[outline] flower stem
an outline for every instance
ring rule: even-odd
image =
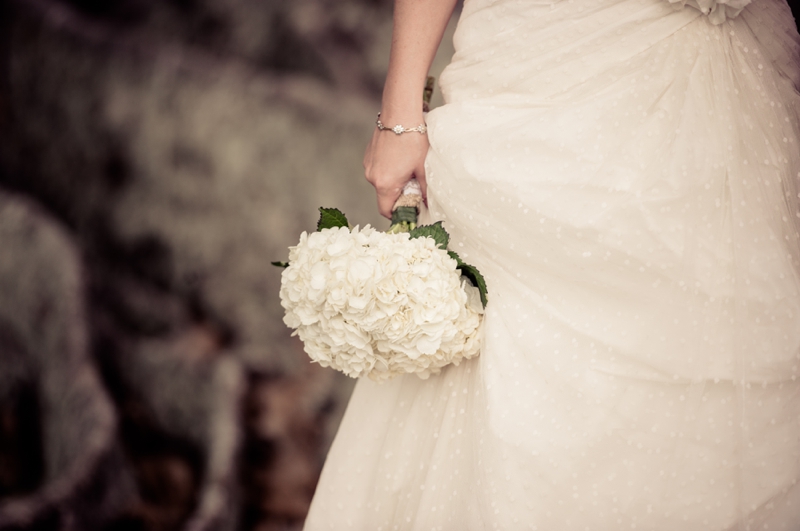
[[[397,206],[392,213],[391,225],[387,232],[394,234],[402,232],[409,232],[415,228],[417,224],[417,208],[413,206]]]

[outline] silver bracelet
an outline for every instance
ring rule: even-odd
[[[378,117],[376,121],[377,128],[382,131],[385,130],[389,130],[393,132],[397,135],[408,132],[418,132],[422,134],[427,133],[427,127],[424,123],[412,128],[406,128],[399,124],[392,127],[388,127],[383,124],[380,119],[380,111]]]

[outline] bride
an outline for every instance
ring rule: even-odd
[[[419,102],[427,70],[456,0],[396,0],[393,42],[380,119],[388,127],[414,128],[427,121],[428,133],[376,130],[365,156],[366,177],[377,189],[380,213],[387,216],[404,183],[415,176],[427,188],[428,220],[444,220],[454,249],[483,272],[490,289],[481,355],[426,380],[407,375],[383,384],[359,381],[325,466],[306,523],[306,530],[689,530],[800,530],[800,106],[800,38],[785,0],[491,0],[466,0],[455,38],[456,54],[441,78],[446,104],[423,117]]]

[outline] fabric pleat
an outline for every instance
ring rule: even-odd
[[[360,380],[325,466],[305,529],[444,530],[800,530],[800,237],[800,43],[789,8],[783,0],[754,0],[735,17],[716,24],[693,7],[677,10],[665,0],[466,0],[455,38],[456,54],[441,78],[446,104],[429,113],[429,220],[444,220],[454,250],[484,273],[490,290],[481,356],[424,381],[410,375],[381,384]]]

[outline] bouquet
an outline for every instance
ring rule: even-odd
[[[289,263],[273,263],[283,267],[280,297],[285,313],[284,321],[304,343],[304,349],[314,362],[339,370],[352,377],[368,376],[377,382],[410,372],[424,379],[449,364],[476,356],[480,348],[480,327],[487,296],[486,283],[477,269],[463,262],[455,252],[446,250],[449,236],[440,222],[425,226],[415,226],[421,197],[416,181],[410,181],[395,207],[390,229],[385,233],[368,226],[350,228],[345,215],[335,209],[320,208],[321,214],[316,233],[301,233],[299,244],[290,248]]]

